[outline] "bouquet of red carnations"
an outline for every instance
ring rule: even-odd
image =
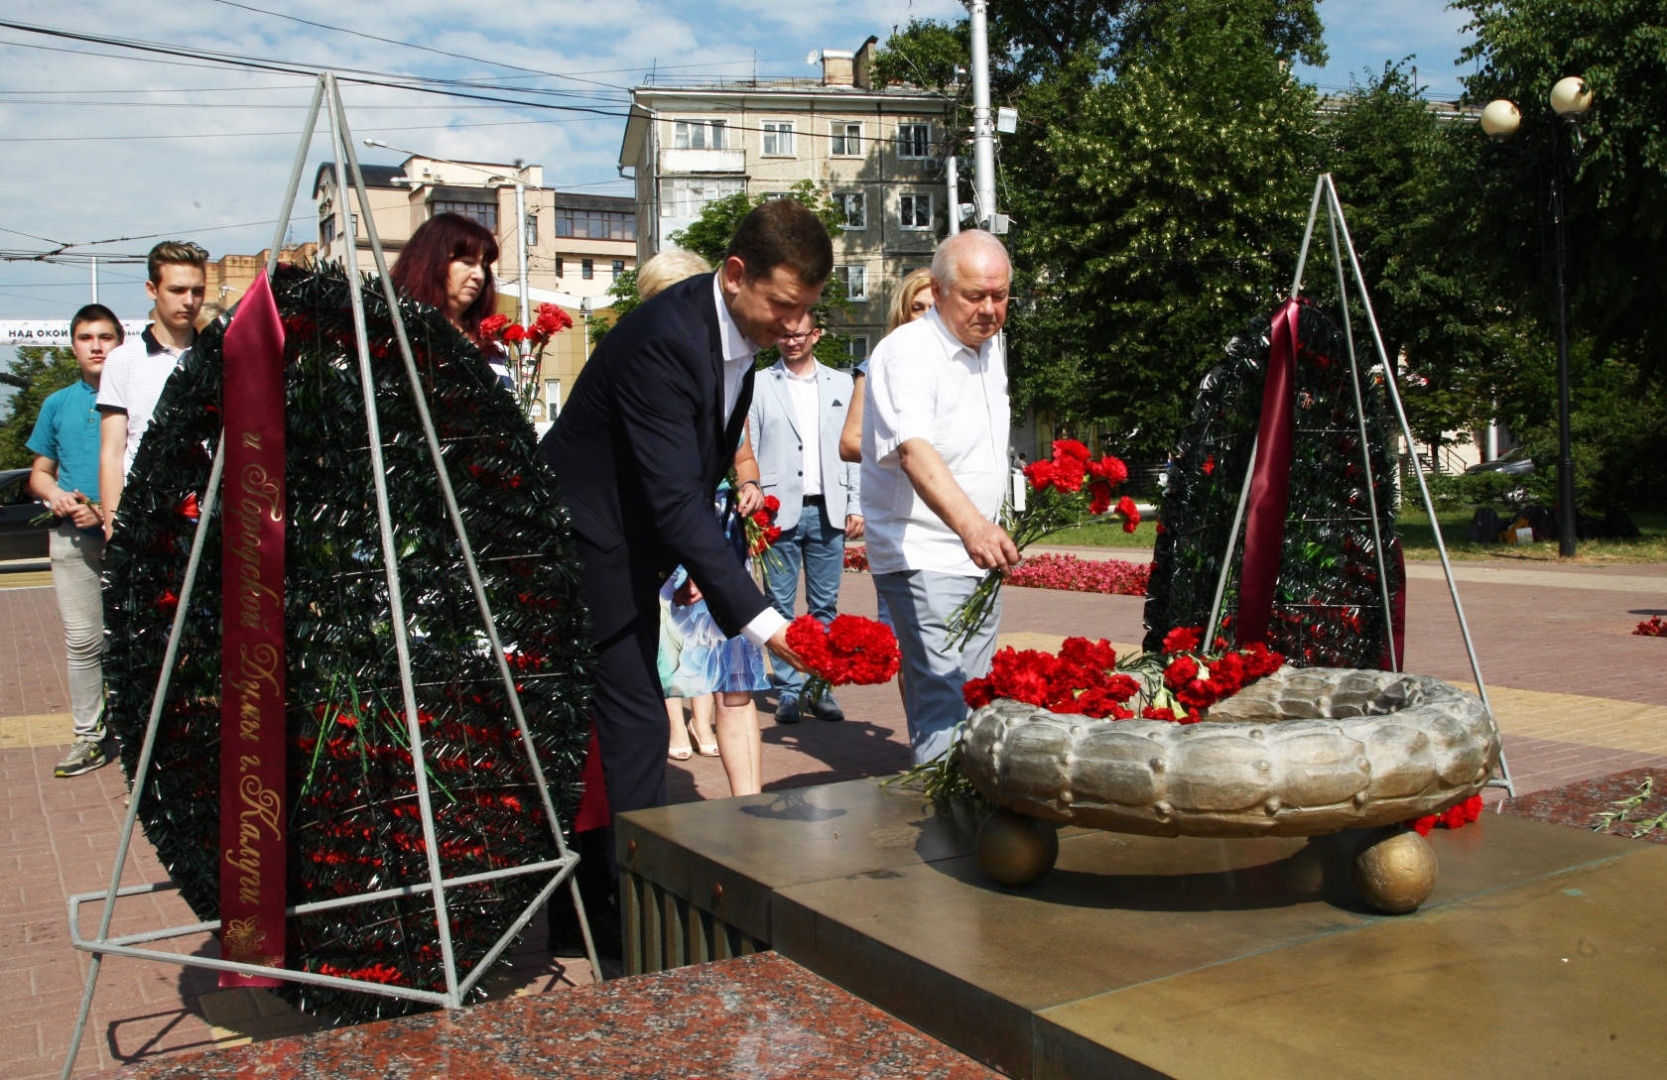
[[[875,620],[849,615],[837,615],[827,626],[809,614],[797,617],[787,628],[787,642],[805,664],[811,676],[806,682],[803,695],[808,702],[818,701],[835,685],[873,685],[887,682],[897,674],[900,666],[900,651],[891,627]]]
[[[1005,511],[1003,525],[1021,554],[1029,545],[1047,535],[1071,527],[1115,509],[1126,532],[1133,532],[1141,519],[1134,501],[1126,495],[1114,500],[1117,488],[1128,478],[1127,466],[1110,454],[1094,460],[1087,446],[1074,439],[1055,440],[1052,459],[1034,462],[1024,468],[1027,485],[1024,500]],[[1004,579],[1002,570],[990,570],[966,601],[952,613],[948,622],[948,644],[952,649],[963,645],[987,623]]]
[[[775,495],[766,495],[761,508],[743,519],[747,552],[754,562],[760,584],[767,583],[771,574],[783,569],[782,556],[773,548],[782,534],[782,529],[774,523],[780,508],[780,501]]]
[[[495,313],[482,320],[480,326],[481,336],[501,341],[510,357],[510,367],[516,395],[524,410],[528,409],[536,397],[543,354],[553,335],[572,327],[572,320],[565,310],[553,303],[540,303],[533,324],[523,325],[512,322],[507,315]]]

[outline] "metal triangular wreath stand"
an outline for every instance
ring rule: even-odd
[[[1370,329],[1377,358],[1385,374],[1384,382],[1403,438],[1409,448],[1415,444],[1389,360],[1332,176],[1328,173],[1318,176],[1289,299],[1300,296],[1305,268],[1321,206],[1325,208],[1341,313],[1343,336],[1347,346],[1367,495],[1370,505],[1375,555],[1386,626],[1394,623],[1376,493],[1376,484],[1366,427],[1364,391],[1348,305],[1349,290],[1343,255],[1346,249],[1349,269]],[[1493,711],[1425,477],[1416,453],[1409,455],[1424,508],[1429,519],[1453,607],[1480,699],[1492,718]],[[1254,438],[1212,603],[1207,640],[1218,630],[1236,546],[1244,526],[1257,456],[1257,445]],[[1504,752],[1500,751],[1497,775],[1489,778],[1487,786],[1503,788],[1514,799],[1515,791]],[[1387,641],[1392,665],[1398,669],[1401,661],[1395,653],[1394,635],[1390,634]]]
[[[103,955],[110,954],[398,998],[456,1009],[562,882],[568,883],[594,979],[600,982],[601,972],[574,872],[580,856],[568,848],[540,764],[443,458],[352,143],[338,84],[331,72],[319,75],[266,266],[268,277],[274,272],[322,105],[327,98],[337,190],[355,192],[438,483],[458,541],[483,624],[557,848],[557,858],[447,879],[442,874],[417,707],[409,638],[394,541],[362,295],[358,287],[350,288],[361,387],[363,394],[380,535],[414,777],[428,866],[428,882],[286,907],[286,917],[424,894],[432,897],[447,989],[443,992],[188,955],[141,947],[150,943],[218,930],[218,922],[202,922],[111,938],[110,930],[116,898],[168,891],[168,882],[121,888],[120,880],[139,816],[142,796],[208,528],[220,494],[224,447],[218,445],[201,503],[201,523],[195,532],[166,651],[133,779],[133,793],[120,835],[108,890],[69,897],[71,944],[92,954],[81,1003],[61,1076],[69,1080],[84,1035]],[[470,972],[459,977],[445,890],[503,878],[550,872],[551,878]],[[97,936],[86,939],[79,932],[80,906],[102,900]],[[347,281],[358,282],[355,243],[345,246]]]

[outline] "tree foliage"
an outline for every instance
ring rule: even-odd
[[[1313,91],[1289,78],[1263,28],[1263,5],[1171,5],[1161,33],[1118,56],[1116,79],[1095,82],[1070,111],[1049,125],[1030,160],[1046,161],[1053,174],[1045,184],[1027,184],[1028,205],[1015,202],[1018,291],[1033,300],[1013,321],[1014,387],[1020,400],[1046,411],[1111,431],[1120,446],[1139,457],[1165,454],[1190,410],[1197,381],[1246,318],[1272,306],[1287,287],[1314,162],[1315,102]]]
[[[669,235],[670,243],[700,256],[715,268],[720,266],[741,220],[752,210],[774,196],[738,193],[707,204],[697,219],[685,228]],[[851,363],[845,339],[832,328],[830,318],[834,313],[845,314],[849,309],[842,283],[835,277],[824,288],[821,301],[813,310],[818,323],[830,327],[816,346],[817,359],[830,366],[845,367]],[[831,234],[837,234],[843,226],[844,217],[832,200],[811,181],[802,179],[786,194],[815,212]],[[762,351],[758,359],[760,367],[773,363],[778,354],[772,347]]]
[[[65,348],[35,347],[26,346],[18,349],[10,374],[13,385],[21,384],[10,400],[8,413],[0,423],[0,469],[25,468],[32,465],[35,455],[26,446],[45,398],[80,378],[80,371],[72,350]]]

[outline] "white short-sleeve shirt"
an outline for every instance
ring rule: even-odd
[[[951,334],[935,310],[889,334],[874,351],[865,383],[862,481],[863,505],[870,569],[876,573],[924,570],[969,576],[984,575],[968,556],[959,537],[926,505],[902,470],[897,449],[910,438],[923,438],[939,453],[957,484],[987,520],[997,521],[1006,492],[1010,413],[1003,342],[1000,336],[973,350]]]
[[[148,326],[139,336],[129,338],[108,354],[100,383],[97,402],[100,411],[111,410],[125,412],[127,417],[127,436],[123,466],[124,477],[130,472],[137,450],[154,414],[155,408],[168,379],[187,350],[175,351],[161,344]]]

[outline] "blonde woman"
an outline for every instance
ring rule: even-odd
[[[661,678],[666,689],[684,694],[666,698],[670,736],[669,758],[679,761],[688,760],[696,748],[702,756],[720,756],[733,795],[757,794],[762,787],[762,743],[753,691],[767,685],[761,651],[741,638],[724,639],[704,607],[697,587],[690,583],[687,605],[678,605],[672,594],[684,576],[679,571],[662,590]],[[640,266],[637,278],[638,295],[645,301],[679,281],[712,269],[699,255],[673,247]],[[745,435],[734,459],[738,488],[734,497],[739,518],[733,520],[733,528],[762,505],[758,465]],[[684,722],[683,697],[689,701],[690,719]]]
[[[932,277],[929,268],[920,268],[905,276],[893,298],[886,332],[887,336],[901,326],[923,316],[934,305],[934,296],[931,290]],[[841,461],[857,463],[861,462],[861,452],[864,386],[867,364],[866,360],[853,369],[853,389],[846,419],[841,433],[839,448]]]

